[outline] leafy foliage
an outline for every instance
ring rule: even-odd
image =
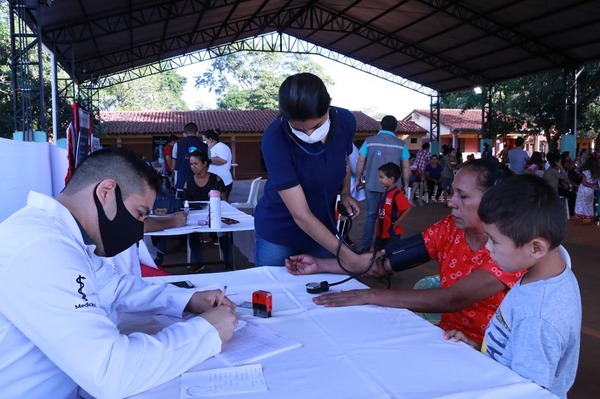
[[[171,70],[159,74],[151,75],[145,77],[122,83],[100,90],[99,96],[100,100],[99,108],[101,111],[108,110],[180,110],[187,109],[186,105],[182,98],[182,95],[186,81],[185,77],[178,75],[175,71]]]
[[[8,6],[7,2],[1,2],[0,5],[0,137],[12,137],[12,131],[14,130],[12,101],[11,86],[10,51],[10,26],[8,18]]]
[[[496,84],[493,88],[492,100],[493,110],[497,112],[492,120],[492,135],[501,135],[525,128],[535,132],[543,131],[551,149],[555,146],[565,126],[568,131],[573,125],[572,120],[565,120],[564,110],[565,86],[565,79],[569,85],[571,81],[562,71],[553,71],[520,78]],[[595,137],[600,127],[600,64],[589,64],[584,67],[578,78],[578,135],[586,137]],[[451,94],[443,98],[443,107],[467,109],[472,108],[482,108],[482,94],[477,94],[472,91],[464,91]],[[568,111],[567,118],[573,113]]]
[[[219,57],[212,61],[211,68],[203,74],[195,78],[195,87],[207,87],[217,95],[217,108],[222,109],[278,109],[278,89],[285,78],[290,75],[302,72],[310,72],[316,74],[327,84],[333,84],[332,79],[324,73],[322,67],[303,55],[297,54],[267,53],[261,52],[241,52]]]

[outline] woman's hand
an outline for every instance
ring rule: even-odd
[[[303,254],[301,255],[295,255],[291,256],[285,260],[285,266],[289,273],[296,275],[301,275],[321,273],[322,272],[320,263],[321,259],[317,258],[310,255]]]
[[[371,303],[372,296],[376,294],[374,289],[359,289],[355,290],[345,291],[321,295],[313,298],[313,303],[327,307],[336,307],[358,305],[363,305]]]
[[[360,206],[358,202],[349,194],[345,194],[347,195],[342,195],[341,201],[342,203],[345,207],[348,212],[348,217],[352,218],[353,219],[357,217],[360,213]]]

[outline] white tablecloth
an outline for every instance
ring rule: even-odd
[[[254,262],[254,217],[243,212],[224,201],[221,201],[221,213],[222,217],[238,220],[239,223],[229,225],[222,222],[221,228],[210,228],[206,224],[200,225],[199,221],[204,222],[208,220],[208,207],[201,210],[194,210],[190,212],[186,226],[145,233],[146,236],[171,236],[201,232],[233,233],[233,242],[248,259],[250,262]],[[161,217],[159,216],[149,216],[152,217]]]
[[[254,217],[245,213],[234,207],[225,201],[221,201],[221,216],[227,218],[236,219],[239,223],[229,225],[222,222],[221,228],[212,228],[205,224],[199,224],[199,221],[203,223],[208,221],[208,207],[200,210],[192,210],[189,214],[186,226],[145,233],[145,235],[156,236],[169,236],[201,232],[232,232],[254,230]],[[151,217],[160,218],[160,216],[149,216]]]
[[[262,398],[353,398],[479,398],[550,398],[554,396],[508,369],[462,343],[449,342],[443,339],[441,330],[406,310],[369,306],[326,308],[314,305],[305,289],[306,282],[327,280],[333,283],[342,277],[333,275],[291,276],[282,267],[263,267],[216,274],[175,276],[150,279],[160,281],[190,280],[198,287],[227,285],[229,298],[237,303],[251,300],[251,293],[256,290],[269,290],[273,296],[273,317],[267,319],[253,318],[254,322],[268,327],[303,344],[303,346],[259,361],[261,362],[269,392],[227,396],[241,399]],[[179,377],[135,398],[179,398],[180,382]],[[203,370],[226,366],[218,359],[212,358],[191,370]],[[129,328],[144,326],[144,318],[128,320]],[[362,284],[353,281],[340,286],[340,289],[361,288]]]

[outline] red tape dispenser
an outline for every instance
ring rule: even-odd
[[[252,295],[252,302],[253,312],[254,316],[258,317],[267,318],[271,317],[272,309],[272,294],[267,291],[260,290],[258,291],[254,291]]]

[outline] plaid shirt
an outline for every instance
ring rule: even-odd
[[[415,168],[423,172],[425,168],[429,162],[430,154],[429,156],[429,152],[428,148],[427,150],[422,149],[420,150],[419,150],[416,156],[414,164]]]

